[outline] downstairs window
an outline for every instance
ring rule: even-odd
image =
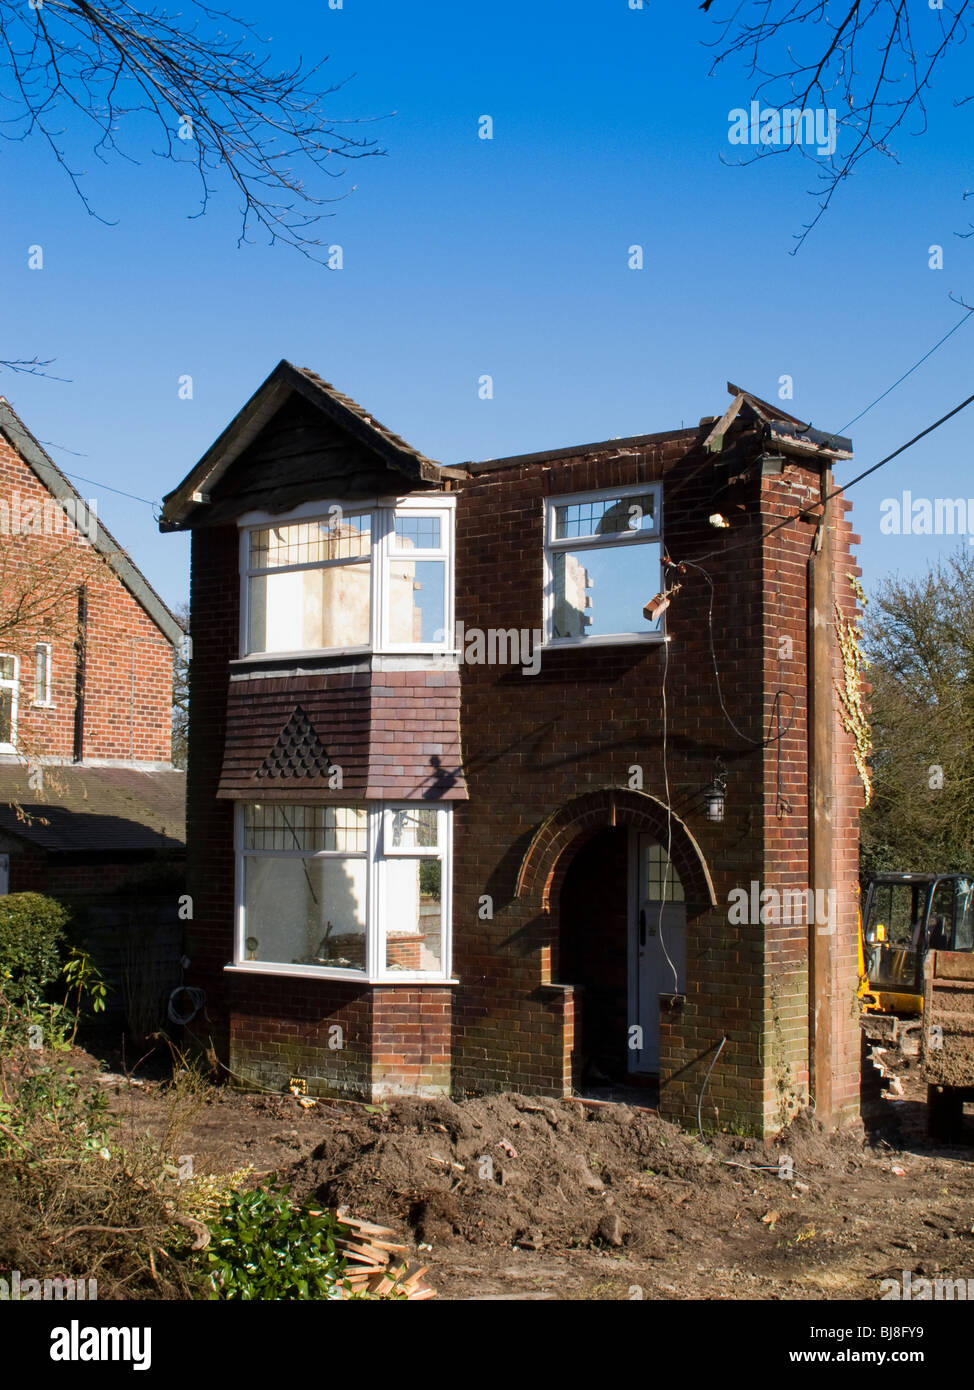
[[[421,804],[309,805],[276,802],[247,804],[238,809],[238,920],[234,965],[247,969],[271,968],[275,973],[313,974],[374,980],[449,979],[449,886],[451,809]]]

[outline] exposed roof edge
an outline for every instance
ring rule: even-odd
[[[283,358],[180,484],[165,497],[160,527],[163,531],[180,529],[196,506],[204,504],[206,492],[213,487],[260,432],[292,393],[300,394],[353,438],[376,454],[387,465],[413,481],[438,482],[441,476],[441,467],[373,418],[369,412],[308,369],[296,367]]]
[[[466,470],[472,477],[483,472],[517,466],[585,456],[591,454],[620,453],[680,438],[694,439],[700,435],[700,426],[687,426],[677,429],[633,436],[620,437],[548,450],[477,461],[470,461],[457,465],[458,469]]]
[[[95,535],[88,539],[172,646],[178,646],[183,641],[184,634],[179,622],[142,573],[96,515],[89,513]],[[80,501],[84,506],[85,500],[50,457],[23,422],[5,397],[0,396],[0,431],[57,501]]]

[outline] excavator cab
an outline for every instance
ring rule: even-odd
[[[922,1012],[924,959],[928,950],[974,951],[974,876],[958,874],[878,874],[868,886],[862,924],[863,977],[862,1003],[865,1011],[917,1016]]]

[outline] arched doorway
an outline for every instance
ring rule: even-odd
[[[684,888],[663,846],[651,835],[623,826],[604,828],[582,841],[570,856],[553,908],[558,924],[558,972],[562,983],[581,986],[580,1028],[574,1040],[580,1081],[585,1084],[622,1083],[658,1076],[660,1063],[660,1008],[686,991],[686,905]]]
[[[630,832],[631,913],[629,967],[630,1030],[628,1041],[629,1073],[658,1075],[660,1059],[660,1010],[665,1001],[675,1001],[686,994],[687,923],[685,889],[664,845],[646,833]]]
[[[537,829],[522,863],[517,896],[534,901],[551,922],[549,958],[555,973],[541,982],[582,987],[571,1038],[565,1037],[566,1049],[571,1051],[576,1082],[601,1075],[612,1082],[648,1077],[660,1072],[660,1012],[686,993],[687,920],[716,905],[713,884],[704,858],[687,825],[651,795],[626,789],[611,788],[583,795],[564,805]]]

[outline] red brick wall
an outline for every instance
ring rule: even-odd
[[[759,526],[795,510],[818,492],[818,472],[789,464],[784,475],[765,479],[740,456],[730,467],[742,476],[724,503],[733,527],[721,534],[706,523],[715,506],[714,460],[694,448],[695,430],[616,455],[516,465],[489,472],[459,491],[457,550],[457,617],[470,627],[542,627],[544,496],[666,479],[663,510],[666,547],[675,560],[699,558],[714,585],[714,642],[724,702],[740,736],[720,710],[711,659],[709,626],[710,586],[700,571],[688,569],[668,614],[669,650],[657,645],[545,653],[538,676],[487,666],[463,667],[461,719],[470,801],[457,807],[455,838],[455,968],[463,986],[459,997],[453,1083],[468,1092],[512,1086],[557,1093],[562,1084],[563,1028],[546,989],[546,952],[557,952],[559,903],[546,914],[539,894],[517,896],[518,870],[532,835],[559,807],[586,790],[626,786],[630,764],[642,766],[644,791],[674,805],[696,838],[714,878],[717,908],[688,908],[688,990],[685,1005],[662,1019],[662,1108],[694,1119],[699,1087],[722,1039],[726,1039],[707,1088],[707,1118],[773,1129],[807,1098],[807,925],[729,923],[728,896],[737,887],[807,887],[806,562],[815,527],[796,521],[759,547]],[[703,816],[699,796],[711,779],[717,754],[728,768],[726,819],[714,825]],[[851,1054],[854,990],[845,974],[833,982],[843,1058]],[[842,862],[850,866],[858,853],[852,805],[842,810]],[[854,902],[845,881],[839,885],[843,952]],[[781,787],[773,719],[777,691],[782,712]],[[788,664],[778,660],[781,634],[794,640]],[[662,696],[666,679],[666,772],[664,776]],[[492,898],[493,920],[481,920],[480,898]],[[836,566],[850,567],[840,536]]]
[[[56,611],[0,637],[0,651],[21,657],[18,742],[27,755],[71,759],[74,755],[77,654],[77,589],[86,582],[88,590],[88,624],[83,757],[167,763],[170,757],[173,653],[167,640],[111,569],[53,502],[51,495],[15,450],[0,435],[0,495],[10,510],[0,518],[0,582],[6,607],[24,588],[25,577],[38,572],[52,576],[39,591],[61,597]],[[34,707],[34,645],[46,641],[52,645],[52,708]],[[36,511],[37,517],[48,517],[47,529],[41,521],[28,535],[9,533],[23,516]]]
[[[851,1120],[859,1114],[862,1054],[857,991],[859,973],[858,958],[859,812],[865,804],[864,788],[853,758],[854,741],[837,713],[835,724],[835,798],[833,809],[832,873],[837,890],[839,911],[834,951],[834,981],[832,993],[833,1079],[833,1101],[837,1120]],[[835,603],[847,622],[857,622],[861,613],[851,577],[860,578],[862,569],[849,561],[849,550],[860,543],[860,537],[853,533],[848,514],[853,504],[842,498],[833,503],[835,532],[834,585]],[[837,645],[832,659],[836,688],[840,688],[844,679],[841,655]]]
[[[715,458],[699,450],[700,430],[657,437],[635,450],[501,468],[461,486],[457,514],[457,616],[469,629],[542,627],[544,496],[665,479],[664,526],[667,549],[675,559],[699,559],[714,587],[713,641],[728,718],[719,705],[711,655],[710,585],[702,573],[688,567],[668,615],[669,644],[549,652],[533,677],[516,668],[463,665],[460,680],[464,771],[471,800],[455,804],[454,959],[458,988],[377,987],[223,973],[232,951],[233,902],[232,807],[217,799],[226,727],[229,661],[237,655],[239,594],[237,529],[200,529],[193,537],[193,669],[188,831],[194,918],[190,932],[191,982],[205,985],[213,1037],[232,1039],[231,1066],[247,1079],[279,1090],[290,1074],[308,1076],[310,1087],[362,1092],[445,1087],[450,1055],[455,1093],[514,1088],[554,1095],[565,1093],[577,1068],[584,997],[559,976],[560,897],[573,848],[604,826],[627,824],[624,799],[605,795],[559,863],[546,903],[543,882],[518,882],[524,854],[545,820],[583,793],[627,787],[632,764],[642,767],[644,793],[670,803],[696,841],[714,882],[715,907],[699,873],[688,905],[687,998],[661,1019],[662,1105],[667,1114],[694,1120],[700,1087],[722,1039],[726,1039],[708,1083],[704,1118],[772,1130],[806,1100],[808,1083],[808,928],[803,924],[730,924],[727,897],[736,888],[808,886],[806,566],[815,526],[795,521],[761,547],[759,529],[818,495],[818,471],[788,463],[784,474],[762,479],[745,448]],[[855,982],[849,971],[855,903],[849,878],[857,857],[856,778],[837,734],[834,874],[840,898],[834,991],[837,1085],[852,1106]],[[727,769],[726,817],[721,824],[707,822],[701,804],[719,754]],[[398,715],[369,724],[376,747],[400,748]],[[850,535],[845,523],[836,532],[836,573],[845,583]],[[717,506],[715,464],[741,476]],[[345,1019],[347,1048],[327,1049],[328,1026]],[[706,517],[722,508],[733,521],[730,531],[714,531]],[[407,682],[386,681],[392,700]],[[663,680],[667,698],[664,767]],[[780,637],[793,641],[786,660]]]

